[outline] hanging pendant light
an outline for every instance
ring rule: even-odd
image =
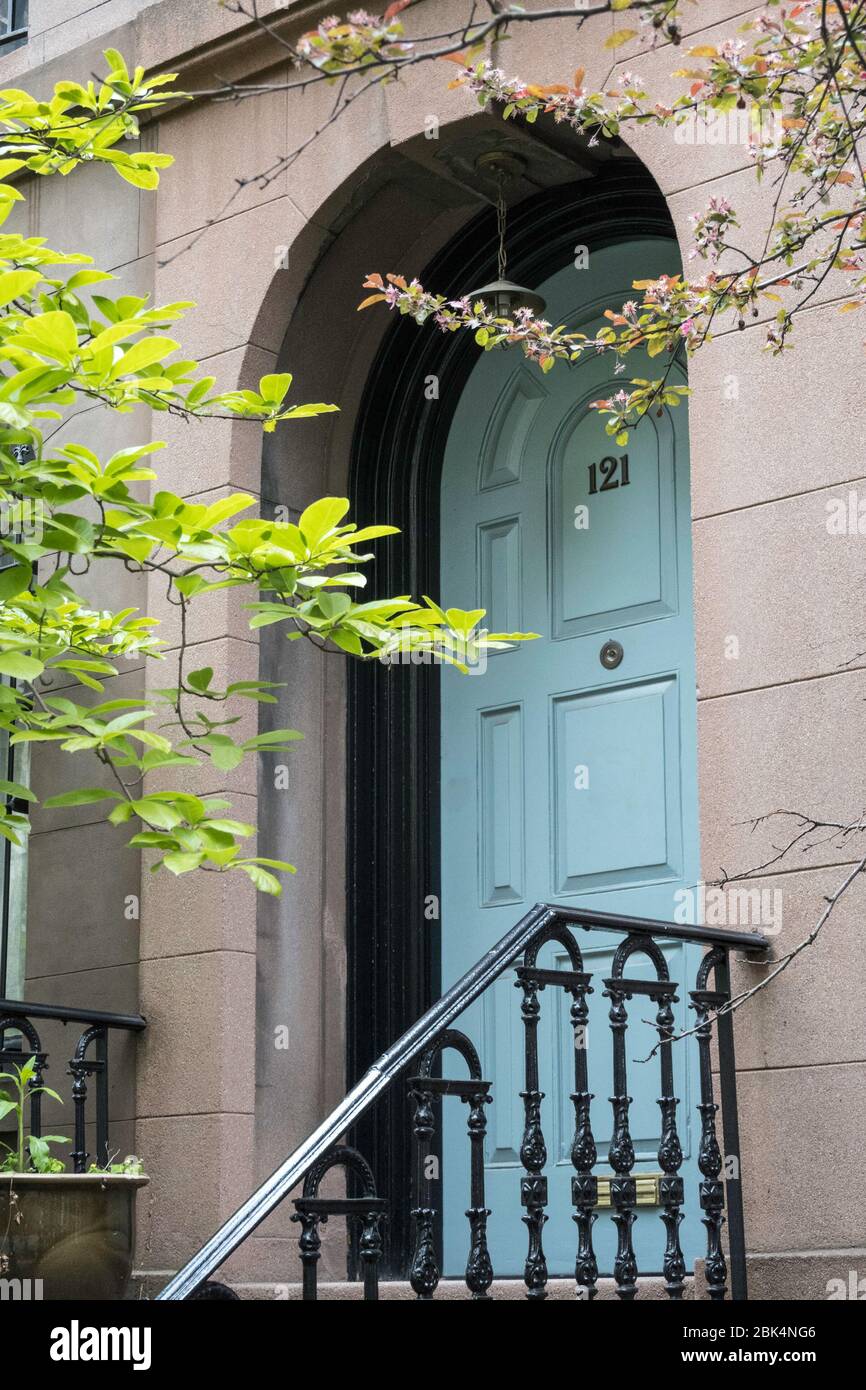
[[[505,240],[507,211],[504,194],[504,187],[507,181],[516,177],[524,168],[524,161],[512,154],[493,151],[480,156],[476,162],[476,169],[484,176],[494,175],[497,183],[497,196],[496,201],[498,241],[498,279],[470,292],[467,298],[473,303],[480,300],[497,317],[513,318],[519,309],[529,310],[535,319],[544,312],[546,305],[544,298],[535,292],[506,279],[507,256]]]

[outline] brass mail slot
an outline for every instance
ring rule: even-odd
[[[643,1173],[634,1175],[636,1186],[636,1206],[660,1206],[660,1185],[663,1173]],[[598,1196],[597,1207],[602,1208],[611,1208],[611,1177],[599,1177],[598,1179]]]

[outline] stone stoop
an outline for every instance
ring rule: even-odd
[[[318,1287],[318,1300],[323,1301],[340,1301],[361,1298],[363,1290],[359,1283],[323,1283]],[[495,1279],[489,1291],[492,1300],[526,1301],[526,1288],[523,1279]],[[409,1283],[402,1281],[381,1282],[379,1289],[380,1300],[403,1301],[418,1301]],[[433,1300],[452,1301],[472,1301],[463,1280],[441,1280]],[[574,1280],[566,1278],[552,1278],[547,1283],[548,1301],[585,1301],[577,1299]],[[667,1299],[663,1278],[649,1277],[639,1281],[638,1299]],[[611,1301],[617,1298],[613,1278],[599,1279],[597,1299]],[[301,1286],[296,1284],[287,1286],[289,1299],[301,1299]],[[684,1297],[690,1300],[692,1296],[693,1280],[688,1278]]]
[[[230,1284],[242,1300],[272,1301],[301,1301],[302,1287],[300,1283],[237,1283]],[[363,1301],[363,1287],[360,1282],[322,1280],[318,1288],[318,1301]],[[526,1301],[526,1288],[522,1279],[496,1279],[490,1289],[490,1297],[494,1300]],[[379,1301],[418,1301],[408,1281],[383,1281],[379,1287]],[[442,1279],[434,1297],[435,1301],[472,1301],[462,1279]],[[574,1279],[553,1278],[547,1284],[548,1301],[584,1301],[576,1299]],[[639,1280],[638,1299],[667,1300],[663,1279],[659,1276]],[[612,1278],[599,1279],[597,1298],[604,1301],[616,1301],[615,1284]],[[688,1277],[684,1297],[688,1301],[693,1298],[694,1280]]]

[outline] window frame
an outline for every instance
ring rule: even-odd
[[[0,27],[0,56],[26,44],[29,36],[29,0],[0,0],[0,26],[6,25],[10,26],[4,30]]]

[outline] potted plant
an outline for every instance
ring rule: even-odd
[[[50,1146],[69,1141],[61,1135],[25,1135],[25,1102],[39,1090],[60,1102],[61,1098],[47,1086],[32,1087],[37,1061],[33,1059],[0,1075],[0,1083],[8,1083],[12,1093],[0,1089],[0,1120],[13,1114],[17,1130],[15,1146],[1,1144],[7,1153],[0,1163],[0,1278],[25,1281],[30,1295],[52,1301],[73,1299],[106,1300],[123,1298],[131,1271],[134,1247],[134,1203],[136,1191],[149,1181],[134,1155],[100,1170],[95,1164],[88,1173],[68,1173]]]

